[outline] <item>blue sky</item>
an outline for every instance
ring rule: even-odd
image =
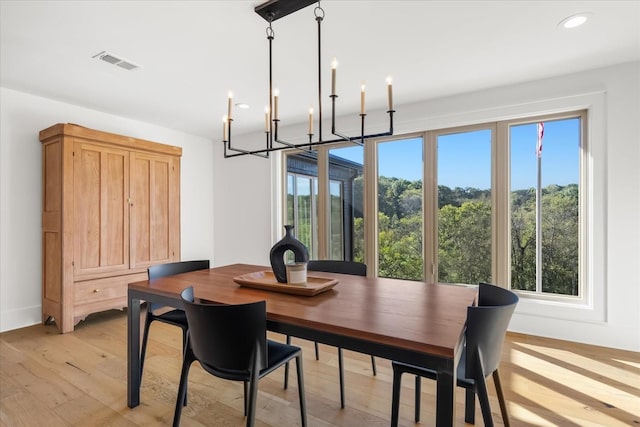
[[[481,130],[467,133],[444,135],[438,138],[438,184],[452,187],[473,187],[481,189],[490,189],[490,130]],[[543,141],[542,167],[543,187],[552,184],[564,185],[578,182],[578,169],[579,119],[574,119],[546,122]],[[537,163],[536,151],[537,139],[536,123],[511,126],[511,189],[535,188]],[[379,144],[379,175],[415,180],[422,179],[422,156],[421,137]],[[355,146],[332,151],[332,153],[357,162],[362,162],[362,147]]]

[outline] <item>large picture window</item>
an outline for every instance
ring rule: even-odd
[[[299,229],[298,237],[313,248],[313,257],[364,261],[371,275],[443,283],[503,282],[523,294],[563,298],[581,298],[585,295],[584,252],[587,235],[584,178],[586,111],[558,114],[436,130],[367,143],[362,147],[346,144],[313,152],[312,165],[301,178],[300,154],[287,154],[287,221],[294,221]],[[298,187],[294,195],[291,186]]]

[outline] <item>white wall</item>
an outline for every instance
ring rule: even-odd
[[[592,299],[588,305],[578,308],[563,305],[521,300],[510,327],[514,331],[604,346],[640,351],[640,178],[640,63],[636,62],[586,72],[408,105],[398,105],[394,123],[396,136],[407,133],[551,112],[588,108],[592,149],[591,168],[593,207],[591,214],[594,220],[590,235],[594,238],[589,267],[592,271]],[[215,208],[216,263],[249,262],[268,264],[268,249],[283,233],[276,225],[279,200],[271,185],[278,180],[278,161],[243,157],[223,160],[221,148],[214,150],[214,166]],[[295,135],[305,131],[299,127],[282,128],[282,133]],[[262,140],[264,134],[256,134],[253,139]]]
[[[269,248],[283,233],[276,225],[279,200],[273,184],[278,178],[278,155],[269,160],[251,157],[223,159],[221,143],[213,147],[207,139],[2,88],[0,94],[0,330],[8,330],[40,322],[40,261],[41,157],[38,131],[58,122],[71,122],[98,129],[182,146],[182,259],[207,257],[216,265],[240,262],[267,265]],[[511,325],[511,330],[640,352],[640,174],[640,62],[607,68],[518,85],[396,107],[395,128],[397,134],[507,118],[514,114],[536,114],[577,107],[593,101],[594,115],[589,121],[595,124],[593,144],[597,144],[593,182],[598,194],[594,204],[597,221],[593,231],[597,238],[593,263],[595,281],[593,287],[603,292],[592,307],[586,307],[583,314],[560,307],[551,307],[521,303]],[[237,138],[238,146],[252,138]],[[295,128],[281,130],[293,134]]]
[[[41,144],[38,137],[39,131],[57,123],[73,123],[95,129],[183,147],[181,163],[181,251],[182,259],[213,258],[213,179],[212,164],[213,156],[211,142],[203,138],[148,124],[0,87],[0,332],[39,323],[41,319]]]

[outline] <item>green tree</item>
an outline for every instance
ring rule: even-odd
[[[454,283],[474,283],[491,280],[491,191],[471,188],[438,186],[439,217],[438,224],[438,265],[440,281]],[[380,177],[378,189],[378,217],[379,275],[383,277],[394,277],[422,281],[424,265],[422,254],[422,181],[409,181],[396,178]],[[572,184],[567,186],[551,185],[544,188],[542,194],[542,286],[544,292],[572,295],[578,294],[578,226],[578,185]],[[535,189],[514,190],[511,195],[511,282],[514,289],[536,291],[536,258]],[[354,219],[354,260],[364,261],[364,223],[360,209]],[[358,178],[354,183],[354,193],[362,195],[362,179]]]
[[[513,289],[526,290],[534,291],[536,287],[536,270],[535,266],[536,250],[535,219],[535,191],[532,189],[512,192],[511,233],[511,285]]]
[[[578,295],[578,253],[579,249],[578,193],[578,187],[575,183],[567,186],[550,185],[542,190],[542,292],[570,295]],[[535,208],[536,198],[535,189],[526,189],[512,192],[512,247],[511,251],[512,263],[511,285],[515,289],[536,291],[536,221]]]
[[[422,220],[420,215],[415,215],[401,219],[391,218],[380,212],[378,216],[379,232],[378,238],[379,248],[379,266],[378,276],[383,277],[389,277],[413,280],[423,280],[422,239]]]
[[[491,205],[483,201],[466,201],[459,207],[452,205],[446,205],[439,210],[438,231],[438,265],[439,281],[450,283],[477,283],[481,281],[490,281],[491,277]]]
[[[576,184],[565,187],[547,187],[548,193],[543,192],[542,201],[542,260],[543,264],[542,279],[542,291],[568,295],[578,295],[578,238],[579,234],[578,225],[578,188]]]

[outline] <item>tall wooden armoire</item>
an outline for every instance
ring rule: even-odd
[[[95,130],[72,124],[57,124],[41,131],[43,176],[42,253],[42,305],[43,321],[54,320],[61,333],[72,332],[75,325],[89,314],[109,309],[127,307],[127,283],[147,279],[146,268],[150,265],[180,260],[180,164],[182,148]]]

